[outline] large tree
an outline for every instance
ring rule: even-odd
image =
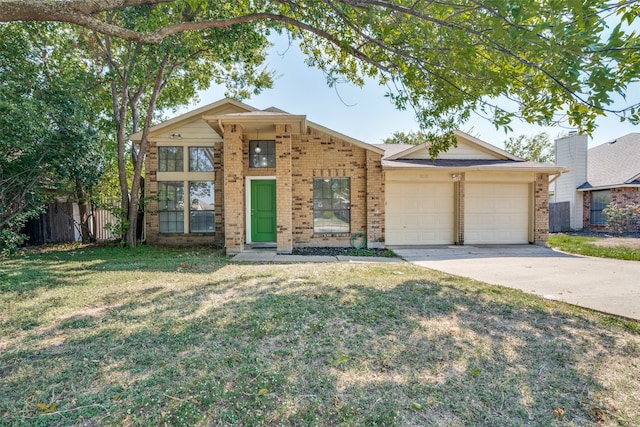
[[[395,89],[388,94],[399,108],[413,107],[426,130],[438,133],[449,131],[476,110],[486,114],[498,125],[508,125],[510,119],[517,115],[528,121],[549,124],[557,120],[555,113],[562,110],[570,124],[587,132],[593,129],[597,115],[610,112],[638,122],[638,103],[633,101],[620,108],[615,107],[612,93],[626,94],[630,84],[637,81],[640,74],[640,46],[638,36],[627,29],[640,12],[640,7],[636,1],[576,0],[565,1],[545,0],[489,0],[447,1],[361,0],[295,1],[283,0],[241,1],[195,0],[0,0],[0,20],[52,20],[72,23],[109,35],[132,41],[157,44],[178,33],[215,28],[224,29],[258,22],[279,29],[287,29],[301,40],[310,62],[328,71],[329,82],[340,73],[360,83],[362,76],[375,76]],[[140,5],[208,11],[204,14],[181,14],[178,20],[167,20],[164,24],[133,27],[122,21],[112,21],[106,11],[137,9]],[[514,102],[515,110],[508,110],[495,104],[501,95]]]
[[[64,28],[57,24],[27,24],[14,23],[0,26],[0,124],[0,153],[0,228],[2,232],[0,246],[8,248],[21,242],[19,231],[26,220],[38,214],[50,196],[76,194],[80,207],[82,236],[88,240],[87,207],[87,192],[98,180],[103,171],[104,135],[100,129],[100,108],[91,94],[100,88],[94,74],[76,54],[69,38],[64,36]]]
[[[268,42],[263,33],[254,24],[223,29],[216,28],[177,34],[166,38],[156,46],[134,40],[127,40],[94,31],[81,33],[79,47],[83,50],[88,61],[99,66],[109,82],[109,102],[116,130],[120,192],[126,243],[135,247],[138,233],[137,223],[142,187],[142,175],[149,130],[160,112],[186,104],[196,96],[198,90],[206,88],[213,82],[225,84],[231,96],[243,98],[271,85],[271,75],[262,69]],[[232,6],[221,11],[209,11],[183,2],[153,7],[144,6],[106,12],[105,20],[112,25],[124,26],[134,31],[157,28],[190,19],[205,19],[238,13]],[[139,146],[128,146],[128,134],[143,131]],[[130,157],[134,158],[132,176],[127,167]]]

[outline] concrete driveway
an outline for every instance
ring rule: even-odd
[[[423,248],[391,247],[397,254],[406,260],[420,266],[493,284],[514,288],[530,293],[584,307],[633,319],[640,320],[640,262],[597,258],[567,254],[536,245],[506,245],[504,246],[459,246]]]

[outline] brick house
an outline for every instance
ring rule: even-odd
[[[556,181],[555,187],[554,202],[570,201],[571,229],[591,228],[596,229],[605,227],[604,208],[611,203],[623,207],[631,203],[640,204],[640,133],[631,133],[589,149],[586,135],[573,134],[556,140],[556,164],[568,167],[572,171],[563,175]]]
[[[262,245],[275,246],[280,253],[290,253],[294,247],[315,246],[349,246],[355,233],[365,234],[368,248],[379,248],[388,245],[409,245],[487,243],[546,243],[548,232],[548,175],[560,173],[564,168],[523,161],[497,148],[461,132],[456,133],[458,145],[432,162],[426,146],[370,145],[306,120],[306,116],[290,114],[274,108],[259,110],[231,99],[224,99],[154,126],[150,131],[145,167],[147,207],[144,232],[150,244],[211,244],[225,247],[228,254],[235,254],[247,247]],[[141,132],[130,136],[132,141],[140,141]]]

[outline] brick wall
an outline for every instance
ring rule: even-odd
[[[379,154],[370,153],[374,156],[369,158],[369,163],[375,163],[374,158],[378,158],[376,168],[368,171],[367,150],[316,131],[310,128],[306,134],[292,137],[292,196],[293,240],[294,246],[349,246],[352,233],[369,232],[368,217],[375,219],[370,225],[373,239],[374,243],[384,241],[384,192]],[[351,212],[351,229],[349,233],[339,234],[314,234],[313,203],[313,178],[346,177],[350,178]],[[368,187],[367,182],[368,175],[371,181]],[[368,197],[368,189],[371,193]]]
[[[610,202],[614,203],[620,207],[623,207],[631,203],[640,204],[640,188],[636,187],[622,187],[620,188],[614,188],[610,190]],[[590,215],[591,191],[583,191],[583,219],[585,228],[598,229],[605,229],[607,225],[597,224],[591,224],[590,219]],[[640,230],[640,224],[636,224],[635,230]]]
[[[224,149],[223,156],[224,168],[223,172],[224,176],[224,186],[223,190],[224,194],[225,245],[227,254],[232,255],[240,252],[244,249],[245,235],[245,197],[243,165],[243,160],[244,156],[243,149],[243,129],[240,125],[234,124],[224,125]]]
[[[215,223],[215,233],[194,233],[190,234],[174,233],[159,233],[158,199],[158,190],[157,170],[158,166],[158,146],[156,141],[149,141],[145,161],[145,196],[147,200],[145,212],[145,225],[146,241],[151,244],[184,245],[208,245],[221,246],[224,241],[224,233],[223,226],[224,222],[223,191],[222,156],[222,142],[217,142],[214,146],[214,172],[215,176],[214,183]],[[176,142],[176,146],[183,146],[185,151],[190,146],[202,146],[198,143]],[[189,200],[188,179],[185,188],[185,204]],[[187,210],[184,215],[189,215]]]
[[[548,174],[536,174],[536,178],[534,184],[534,198],[533,239],[535,244],[546,245],[548,241],[549,213],[549,199],[548,195],[549,191],[549,178]]]
[[[367,244],[368,248],[383,248],[385,239],[385,194],[384,179],[381,162],[381,155],[367,150],[365,153],[366,157],[366,198],[367,216],[366,220],[367,228]]]
[[[292,201],[292,144],[291,125],[276,124],[276,131],[275,141],[276,153],[276,195],[277,217],[277,251],[280,253],[291,253],[293,248],[293,239],[292,234],[293,228]]]

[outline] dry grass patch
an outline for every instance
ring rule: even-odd
[[[342,264],[251,265],[230,263],[228,259],[210,251],[144,248],[133,251],[111,248],[83,248],[3,259],[0,264],[0,425],[327,425],[640,425],[640,338],[638,325],[500,288],[405,265],[391,264],[358,265]]]

